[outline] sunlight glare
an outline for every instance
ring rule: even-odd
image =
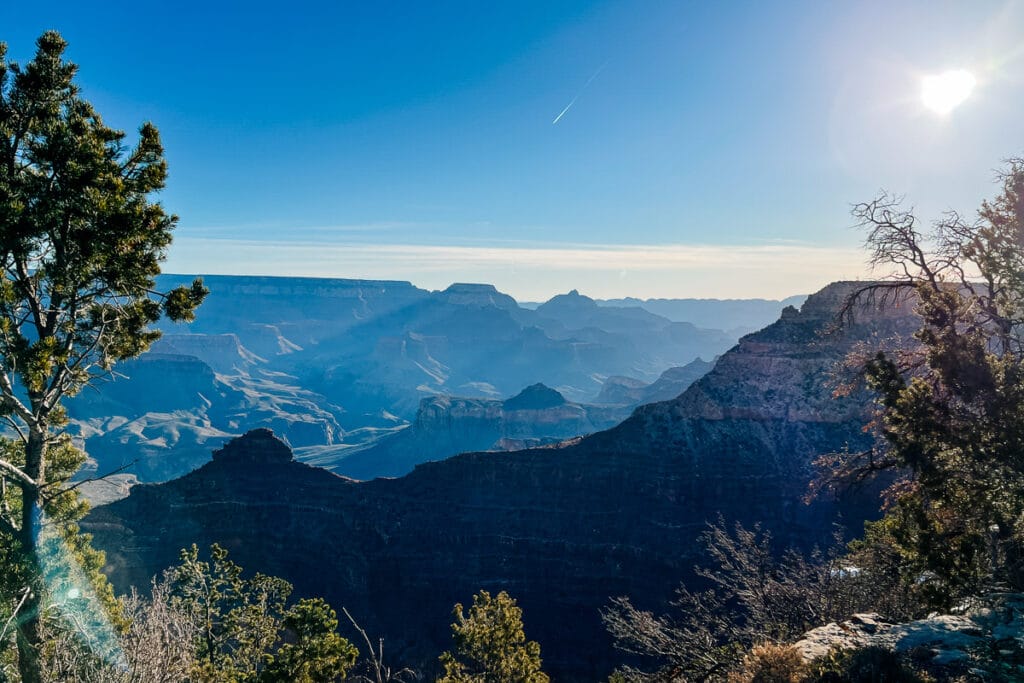
[[[54,525],[50,523],[45,514],[40,511],[39,518],[41,526],[38,559],[43,579],[51,597],[45,609],[62,618],[66,626],[71,628],[93,654],[109,664],[122,669],[127,666],[117,633],[87,575],[80,565],[75,552]]]
[[[976,79],[970,72],[961,69],[947,71],[940,74],[926,76],[921,81],[921,100],[925,107],[938,114],[944,115],[949,113],[968,98],[976,85]]]

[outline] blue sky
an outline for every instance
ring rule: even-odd
[[[971,212],[993,189],[992,178],[1002,159],[1024,153],[1024,5],[1011,2],[750,2],[695,3],[636,0],[629,2],[478,2],[17,3],[6,9],[0,33],[14,59],[29,59],[36,35],[53,27],[67,37],[83,90],[110,123],[131,130],[144,120],[156,122],[164,137],[172,176],[161,200],[182,219],[165,269],[178,272],[251,273],[406,279],[433,289],[455,281],[491,282],[520,299],[542,299],[575,287],[594,296],[786,296],[864,273],[859,233],[851,228],[850,203],[872,198],[882,188],[905,194],[926,219],[949,207]],[[979,81],[972,97],[946,117],[927,112],[919,97],[921,77],[950,68],[969,68]]]

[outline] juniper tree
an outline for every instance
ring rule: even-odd
[[[177,219],[150,197],[164,186],[167,170],[158,130],[149,122],[141,126],[136,144],[129,145],[123,132],[108,127],[74,84],[76,66],[64,59],[65,41],[54,31],[40,36],[34,58],[23,66],[6,59],[6,45],[0,44],[0,414],[20,443],[20,458],[0,458],[0,475],[5,491],[17,490],[17,505],[4,505],[0,513],[0,540],[25,578],[17,621],[18,666],[24,683],[39,682],[40,619],[46,594],[37,553],[47,514],[63,494],[63,479],[50,475],[50,448],[60,442],[65,415],[60,402],[109,373],[114,363],[143,353],[160,335],[151,326],[164,316],[176,321],[189,321],[206,293],[201,281],[160,294],[154,286]]]
[[[880,438],[877,446],[863,453],[849,453],[829,463],[836,481],[850,481],[881,469],[895,469],[905,475],[890,491],[891,503],[883,520],[867,525],[867,537],[855,546],[862,561],[878,569],[902,574],[906,586],[934,607],[947,607],[962,596],[978,592],[991,580],[1024,589],[1024,160],[1012,160],[1000,177],[1002,190],[994,200],[985,202],[973,220],[950,212],[934,223],[931,231],[922,230],[915,216],[888,195],[855,207],[855,214],[868,230],[867,244],[875,264],[896,270],[891,280],[866,286],[846,305],[850,311],[866,297],[910,297],[922,319],[915,345],[895,353],[878,353],[864,360],[864,375],[878,396],[878,415],[873,425]]]

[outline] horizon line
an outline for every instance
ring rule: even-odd
[[[484,282],[522,302],[542,301],[573,289],[588,292],[594,299],[614,299],[631,296],[641,299],[667,298],[752,299],[781,300],[800,292],[813,292],[833,281],[861,279],[871,276],[862,249],[798,244],[710,245],[706,244],[632,245],[598,244],[566,246],[475,246],[386,243],[295,242],[187,238],[175,241],[163,266],[169,272],[404,281],[428,290],[442,290],[457,282]]]
[[[489,282],[453,281],[445,288],[429,289],[418,285],[410,280],[387,278],[350,278],[334,276],[302,275],[289,275],[258,273],[167,272],[160,273],[157,277],[186,278],[238,278],[292,280],[314,280],[330,282],[405,285],[433,294],[442,293],[456,286],[486,287],[511,298],[518,304],[542,304],[555,298],[575,294],[600,302],[615,302],[633,300],[643,303],[658,301],[686,301],[749,302],[775,302],[780,303],[788,299],[809,296],[814,293],[799,292],[779,298],[765,297],[705,297],[689,296],[667,297],[641,297],[628,294],[614,297],[592,297],[576,288],[558,292],[545,299],[522,299],[500,289],[494,284]]]

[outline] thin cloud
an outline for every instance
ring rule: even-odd
[[[833,280],[859,278],[868,275],[862,250],[784,244],[732,245],[597,245],[575,246],[461,246],[232,240],[181,237],[174,243],[166,271],[220,274],[250,274],[409,280],[420,286],[440,289],[455,281],[489,282],[521,299],[539,299],[574,287],[604,299],[623,295],[652,296],[780,297],[812,291]]]
[[[375,233],[417,228],[436,225],[432,223],[391,221],[381,222],[323,225],[286,225],[278,223],[262,223],[222,226],[188,226],[177,228],[176,235],[198,238],[229,239],[244,240],[246,235],[250,235],[255,231],[280,231],[295,235],[309,234],[356,233]]]

